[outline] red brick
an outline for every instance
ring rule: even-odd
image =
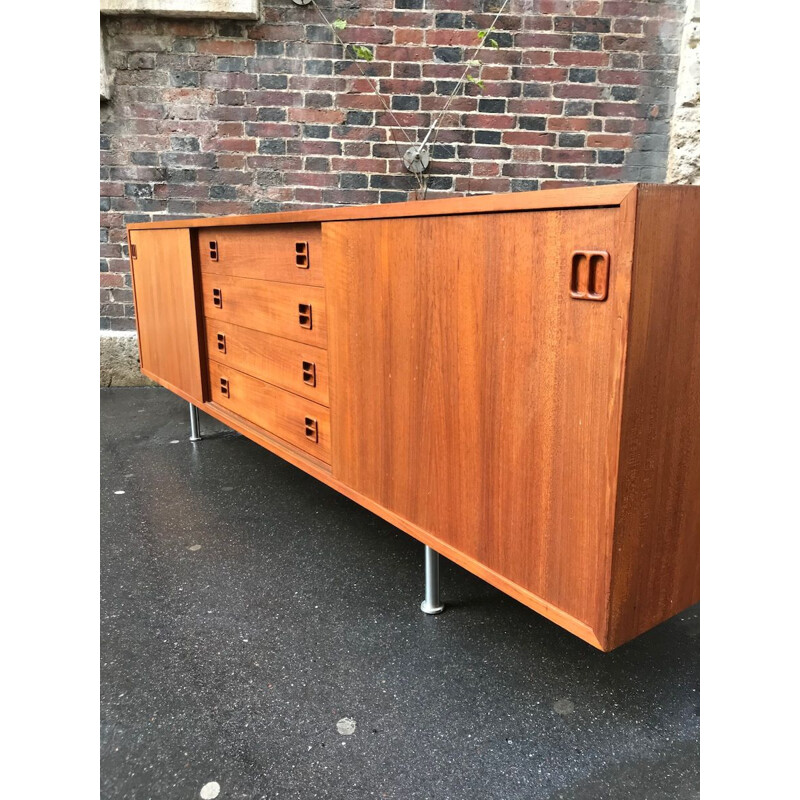
[[[248,29],[248,37],[252,39],[265,40],[278,42],[285,41],[301,41],[304,37],[304,26],[299,24],[279,25],[267,23],[254,26]]]
[[[623,165],[601,165],[599,166],[587,166],[586,171],[587,178],[594,180],[618,180],[622,178],[623,174]]]
[[[499,65],[484,65],[481,70],[480,77],[486,82],[504,81],[510,78],[511,69],[509,66]],[[525,69],[521,67],[517,69]]]
[[[487,129],[512,129],[515,125],[515,120],[513,116],[500,114],[466,114],[463,119],[463,125],[470,128]]]
[[[322,202],[322,188],[298,188],[295,192],[295,198],[304,204],[314,203],[321,204]]]
[[[604,120],[603,129],[608,132],[615,133],[625,133],[633,131],[633,120],[627,119],[622,119],[608,118]]]
[[[541,33],[521,33],[516,36],[515,43],[517,47],[524,48],[565,49],[570,47],[571,43],[571,36],[563,34]]]
[[[437,95],[430,95],[421,97],[421,109],[425,111],[441,111],[449,102],[449,110],[455,112],[465,112],[476,111],[478,106],[478,96],[456,96],[450,102],[450,98]]]
[[[614,20],[613,27],[613,32],[618,33],[638,34],[642,33],[643,27],[643,22],[637,19],[619,18]]]
[[[564,188],[573,188],[583,186],[592,185],[584,181],[575,181],[553,180],[551,181],[545,181],[540,184],[540,189],[546,190]]]
[[[407,128],[407,127],[422,126],[427,127],[431,124],[430,114],[424,113],[393,111],[390,112],[385,111],[376,113],[376,124],[388,126],[397,125]]]
[[[338,185],[338,177],[335,173],[311,172],[304,170],[297,172],[284,172],[283,177],[286,182],[294,185],[301,186],[334,187]]]
[[[283,123],[265,122],[261,123],[257,122],[248,124],[247,129],[248,135],[260,138],[288,138],[300,135],[300,127],[297,125]]]
[[[288,110],[288,119],[293,122],[329,124],[340,124],[344,122],[345,116],[345,112],[341,110],[334,110],[303,108],[292,108]]]
[[[508,101],[507,105],[508,113],[532,115],[557,115],[563,113],[564,103],[558,100],[530,98],[517,98]]]
[[[550,31],[554,29],[554,21],[552,16],[543,16],[532,14],[525,14],[523,20],[523,27],[525,30]]]
[[[503,144],[518,146],[547,146],[555,143],[555,135],[550,133],[522,130],[504,131],[502,138]]]
[[[408,10],[377,10],[375,13],[375,24],[388,27],[408,27],[424,29],[431,27],[433,20],[433,15],[422,11]],[[438,5],[436,10],[447,10],[443,8],[440,9]]]
[[[375,58],[381,61],[429,61],[433,60],[433,55],[431,49],[426,47],[408,47],[386,46],[379,46],[375,48]]]
[[[172,32],[175,36],[186,37],[202,37],[214,35],[214,23],[206,20],[182,20],[180,21],[170,21],[170,27]]]
[[[568,51],[566,52],[556,52],[554,55],[554,60],[556,64],[566,66],[606,66],[609,62],[609,54],[607,53],[584,51]]]
[[[246,159],[245,155],[221,153],[217,157],[217,163],[220,169],[244,170],[246,167]]]
[[[464,64],[436,63],[422,65],[422,75],[427,78],[447,79],[458,80],[464,72]]]
[[[472,167],[472,173],[477,176],[484,177],[489,177],[498,176],[500,173],[500,164],[495,162],[475,162]]]
[[[613,51],[638,52],[647,51],[651,45],[648,39],[630,36],[605,35],[602,40],[603,49],[607,51]]]
[[[225,139],[211,138],[207,144],[207,150],[230,152],[255,152],[257,147],[256,139]]]
[[[254,41],[250,40],[237,40],[210,39],[197,42],[197,53],[206,53],[223,56],[254,56],[256,53],[256,45]]]
[[[356,110],[374,110],[383,109],[384,105],[379,97],[373,94],[362,93],[364,94],[345,94],[339,95],[336,99],[336,105],[341,108]]]
[[[464,47],[469,50],[477,48],[481,43],[474,28],[457,30],[449,29],[430,29],[425,32],[425,43],[432,46],[459,46]]]
[[[365,157],[371,155],[371,144],[368,142],[345,142],[343,145],[343,155],[347,157]],[[384,172],[385,170],[385,161],[384,163]]]
[[[385,94],[422,94],[426,95],[433,91],[434,87],[434,83],[429,80],[402,79],[393,78],[389,79],[381,79],[378,85],[379,91]]]
[[[369,45],[378,44],[390,44],[393,40],[393,33],[392,29],[385,27],[361,27],[349,25],[346,29],[340,36],[345,43],[365,44]]]
[[[602,121],[596,118],[566,117],[553,117],[548,120],[547,125],[549,130],[558,131],[600,131],[602,128]]]
[[[331,158],[331,169],[337,172],[355,172],[384,174],[387,170],[387,163],[385,159],[358,158]]]
[[[557,15],[569,14],[571,10],[569,0],[539,0],[536,4],[536,9],[540,14]]]
[[[398,45],[413,44],[421,44],[424,39],[425,32],[421,29],[407,28],[401,28],[394,31],[394,43]]]
[[[582,149],[565,149],[543,148],[542,153],[542,160],[546,162],[559,163],[582,163],[587,164],[596,162],[596,155],[595,151]]]
[[[242,138],[244,135],[244,124],[241,122],[220,122],[217,128],[217,136],[221,138]]]
[[[510,191],[510,179],[501,177],[495,178],[479,178],[463,176],[455,177],[454,185],[455,191],[474,193],[478,192],[495,193],[503,193]]]
[[[106,288],[123,288],[125,283],[123,274],[113,273],[108,273],[100,273],[100,286]]]
[[[532,163],[524,164],[511,162],[507,164],[503,164],[503,175],[507,175],[511,178],[555,178],[556,170],[552,164],[536,164]]]
[[[598,81],[604,84],[611,85],[640,85],[645,82],[646,77],[640,70],[598,70]]]
[[[634,103],[624,103],[602,102],[595,104],[594,110],[594,114],[598,116],[629,117],[640,117],[644,116],[644,109],[640,104]]]
[[[291,154],[316,155],[339,155],[340,144],[336,141],[324,140],[308,140],[297,139],[287,142],[287,151]]]
[[[601,148],[624,149],[631,148],[633,141],[633,137],[629,135],[599,134],[591,134],[587,136],[586,142],[587,146]]]
[[[101,182],[100,187],[100,197],[122,197],[124,193],[123,183],[111,182]]]

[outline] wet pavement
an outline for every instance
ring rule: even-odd
[[[601,653],[449,561],[441,562],[442,598],[448,609],[437,618],[422,615],[423,547],[418,542],[296,468],[201,413],[202,442],[190,444],[187,404],[161,388],[102,389],[101,690],[101,796],[108,800],[181,800],[219,793],[218,798],[294,800],[387,798],[394,800],[680,800],[699,797],[699,606],[691,609],[610,654]]]

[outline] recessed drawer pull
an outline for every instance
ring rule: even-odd
[[[306,438],[314,442],[318,442],[318,423],[315,418],[305,417],[305,434]]]
[[[609,254],[605,251],[585,250],[587,251],[574,251],[572,255],[572,263],[570,289],[570,296],[576,299],[602,301],[606,299],[608,294]]]
[[[308,242],[304,241],[299,241],[295,243],[295,260],[297,268],[308,269],[309,265]]]
[[[222,353],[226,353],[226,337],[224,333],[217,333],[217,346],[218,350]]]
[[[316,366],[314,362],[302,361],[302,375],[304,384],[312,387],[316,386]]]
[[[211,240],[213,241],[209,241],[209,252],[210,260],[215,262],[219,261],[219,257],[218,244],[216,240]]]
[[[131,243],[130,246],[130,253],[131,259],[137,259],[137,249],[135,244]]]
[[[230,389],[229,380],[221,377],[220,380],[220,391],[223,396],[230,398]]]
[[[312,306],[309,304],[298,304],[298,318],[300,326],[307,329],[312,329]]]
[[[212,289],[213,301],[214,306],[218,308],[222,308],[222,294],[221,289],[217,288]]]

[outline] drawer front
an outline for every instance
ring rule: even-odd
[[[228,323],[206,319],[207,350],[209,358],[217,362],[325,405],[329,405],[328,382],[328,356],[326,350],[307,344],[286,339]]]
[[[212,400],[221,407],[227,408],[257,426],[307,452],[326,463],[330,463],[330,413],[327,407],[283,390],[214,361],[209,361],[209,372]]]
[[[327,343],[325,292],[323,288],[209,274],[203,272],[202,279],[204,314],[211,320],[230,323],[316,346],[325,347]]]
[[[201,271],[219,274],[319,286],[324,286],[321,247],[321,226],[317,224],[298,224],[290,225],[250,226],[200,229],[198,233],[198,252]]]

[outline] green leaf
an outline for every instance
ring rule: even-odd
[[[491,47],[495,49],[499,49],[499,45],[497,41],[493,38],[490,38],[488,41]]]
[[[356,58],[358,58],[370,62],[374,60],[374,55],[370,49],[366,47],[359,45],[352,45]]]
[[[482,41],[485,37],[487,35],[487,31],[482,30],[477,32],[477,36],[480,41]]]
[[[347,26],[347,22],[342,19],[337,19],[332,23],[332,27],[336,30],[344,30]]]
[[[484,88],[484,84],[483,80],[477,79],[471,75],[467,73],[466,78],[470,83],[476,85],[482,92]]]

